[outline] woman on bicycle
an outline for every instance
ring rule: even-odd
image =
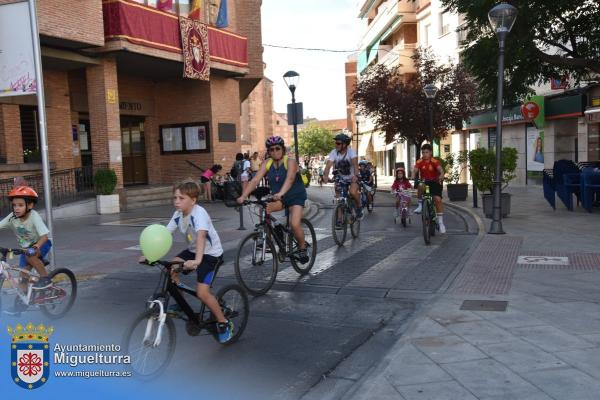
[[[411,184],[405,173],[405,169],[401,167],[395,169],[395,179],[392,185],[391,190],[392,194],[396,194],[398,192],[404,191],[412,188]],[[394,213],[394,218],[399,216],[398,210],[401,204],[401,200],[405,201],[408,208],[411,202],[410,196],[404,196],[402,199],[402,193],[400,196],[396,196],[396,209]]]
[[[241,205],[266,175],[274,201],[267,204],[267,214],[287,208],[291,229],[299,245],[299,250],[296,256],[299,261],[304,264],[310,260],[307,253],[303,230],[301,226],[301,220],[303,213],[303,209],[307,196],[306,190],[299,174],[298,164],[295,159],[289,158],[285,155],[286,151],[284,140],[279,136],[271,136],[265,142],[269,156],[273,161],[264,160],[257,173],[244,189],[242,195],[236,200]],[[267,171],[267,164],[271,165]]]

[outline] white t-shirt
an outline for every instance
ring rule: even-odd
[[[12,213],[6,216],[0,223],[0,229],[8,227],[11,227],[16,236],[20,247],[25,248],[30,247],[38,241],[40,237],[49,234],[49,230],[44,223],[41,217],[35,210],[31,210],[26,220],[24,221],[19,218],[15,218]]]
[[[196,253],[196,248],[197,232],[202,230],[207,232],[206,241],[203,253],[211,256],[218,257],[223,254],[223,249],[221,245],[220,239],[212,223],[212,221],[205,209],[198,205],[194,205],[192,212],[185,217],[181,211],[176,211],[167,226],[172,233],[178,230],[185,238],[188,245],[188,250],[193,253]]]
[[[244,160],[243,165],[243,171],[241,175],[243,177],[249,177],[249,175],[248,170],[251,168],[251,164],[249,160]]]
[[[335,170],[337,170],[340,176],[347,179],[356,174],[356,172],[352,163],[352,159],[357,158],[357,155],[353,149],[347,147],[346,153],[342,154],[335,149],[331,151],[329,155],[328,160],[333,162]]]

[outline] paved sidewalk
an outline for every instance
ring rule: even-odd
[[[460,273],[430,302],[424,306],[404,332],[387,332],[400,338],[384,358],[363,377],[352,376],[345,368],[336,369],[309,394],[306,398],[381,399],[453,399],[532,399],[600,399],[600,249],[599,242],[600,212],[589,214],[579,209],[572,213],[561,207],[554,212],[543,198],[541,187],[508,188],[513,195],[511,216],[502,221],[507,235],[487,235],[490,220],[482,218],[481,209],[473,209],[471,201],[455,204],[478,216],[485,229],[468,256]],[[463,307],[464,300],[475,300],[474,306],[502,306],[488,301],[507,301],[506,311],[477,311]]]

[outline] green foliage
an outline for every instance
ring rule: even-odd
[[[299,154],[310,157],[320,154],[327,154],[334,148],[334,139],[335,135],[333,131],[329,129],[310,124],[309,126],[303,129],[298,132],[298,140]]]
[[[567,76],[574,81],[576,87],[583,81],[596,80],[600,70],[600,2],[596,0],[530,0],[526,1],[508,0],[518,11],[515,24],[506,39],[504,104],[509,104],[525,98],[531,91],[530,87],[537,84],[546,83],[552,78]],[[481,100],[486,104],[495,104],[497,93],[497,75],[498,41],[489,24],[488,11],[497,4],[498,0],[442,0],[443,6],[452,12],[458,12],[466,18],[462,29],[467,30],[467,37],[463,44],[462,58],[469,72],[477,81]]]
[[[108,195],[113,194],[115,188],[117,184],[117,175],[113,169],[98,169],[94,176],[94,183],[97,194],[104,195]]]
[[[474,184],[478,190],[484,193],[492,191],[495,172],[496,158],[494,149],[479,148],[468,152],[469,170]],[[502,172],[502,182],[505,188],[510,181],[516,177],[515,171],[516,171],[518,155],[516,148],[503,148],[501,164]]]
[[[455,184],[459,183],[462,173],[468,161],[468,150],[463,150],[456,153],[450,153],[446,154],[445,158],[441,160],[442,166],[444,170],[444,181],[447,183]]]

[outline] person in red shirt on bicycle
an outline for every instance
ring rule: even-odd
[[[417,179],[417,172],[422,182],[418,187],[418,207],[413,211],[417,214],[421,213],[423,201],[422,196],[424,189],[424,183],[428,185],[435,204],[438,223],[440,233],[445,233],[446,229],[443,220],[443,204],[442,195],[444,172],[440,160],[432,157],[432,146],[429,144],[424,144],[421,148],[421,158],[417,160],[413,170],[413,179]]]

